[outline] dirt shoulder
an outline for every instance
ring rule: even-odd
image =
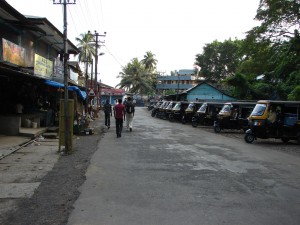
[[[104,134],[104,127],[100,118],[92,122],[91,127],[94,127],[94,135],[78,136],[74,142],[74,151],[72,154],[65,156],[61,156],[53,168],[42,180],[40,185],[31,198],[18,200],[15,210],[11,211],[5,215],[2,215],[2,224],[11,225],[33,225],[61,225],[66,224],[73,205],[80,193],[78,190],[85,180],[85,173],[91,158],[97,149],[98,142]]]

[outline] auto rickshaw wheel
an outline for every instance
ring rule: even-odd
[[[220,133],[221,131],[221,130],[220,126],[214,126],[214,129],[215,133]]]
[[[255,138],[253,134],[246,134],[244,138],[244,140],[248,143],[252,143],[253,142]]]
[[[286,137],[282,137],[281,139],[283,143],[288,143],[290,139]]]
[[[195,121],[192,121],[192,125],[193,127],[197,127],[198,125],[199,124]]]

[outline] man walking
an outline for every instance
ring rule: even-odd
[[[114,115],[116,122],[116,130],[117,138],[121,137],[122,130],[123,126],[123,120],[125,120],[125,107],[122,103],[122,99],[118,99],[118,103],[114,108]]]
[[[127,100],[127,102],[125,106],[126,116],[126,130],[132,132],[132,124],[135,111],[135,108],[133,103],[131,97],[128,97]]]
[[[110,104],[108,99],[107,99],[105,104],[104,105],[105,122],[105,125],[109,130],[110,126],[110,118],[112,115],[112,108],[111,104]]]

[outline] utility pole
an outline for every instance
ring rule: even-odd
[[[96,102],[96,106],[98,109],[98,97],[99,93],[98,88],[98,84],[97,79],[98,79],[97,75],[98,71],[98,47],[101,45],[98,45],[99,40],[98,37],[106,37],[106,33],[105,31],[103,35],[101,35],[95,30],[93,35],[95,38],[95,85],[94,83]],[[89,31],[88,31],[89,33],[91,32]]]
[[[88,93],[89,95],[88,90],[88,65],[89,61],[87,60],[83,62],[87,63],[85,65],[86,68],[84,69],[86,70],[85,73],[85,84],[86,94],[86,98],[85,105],[86,103],[85,110],[86,115],[87,117],[88,107]]]
[[[68,120],[68,61],[69,57],[68,52],[68,45],[67,40],[68,42],[67,35],[67,4],[76,4],[76,0],[73,0],[73,3],[70,3],[70,0],[53,0],[53,4],[63,4],[63,21],[64,19],[63,26],[64,46],[64,58],[63,56],[64,64],[64,119],[65,117],[64,125],[65,131],[64,129],[65,147],[65,152],[68,153],[72,150],[70,148],[69,137],[69,124],[70,124]]]

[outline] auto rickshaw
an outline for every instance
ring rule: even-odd
[[[168,119],[170,114],[172,113],[172,111],[173,107],[178,103],[175,101],[170,101],[170,102],[166,108],[165,108],[163,117],[161,118],[164,119]]]
[[[217,133],[224,129],[241,130],[241,129],[245,131],[248,129],[248,118],[252,111],[255,106],[256,102],[228,102],[223,104],[223,106],[221,110],[218,114],[216,119],[214,122],[214,131]]]
[[[200,107],[201,107],[202,103],[203,102],[191,102],[187,107],[185,110],[181,120],[183,124],[188,123],[186,122],[191,122],[192,120],[192,118]]]
[[[256,138],[266,139],[270,138],[281,139],[285,143],[291,140],[296,140],[299,145],[300,143],[300,101],[287,101],[265,100],[259,100],[256,105],[251,114],[249,118],[249,129],[247,130],[244,138],[247,143],[252,143]]]
[[[172,111],[169,116],[169,120],[172,122],[176,120],[181,121],[183,115],[186,108],[188,107],[189,103],[190,102],[184,101],[179,101],[181,102],[177,102],[175,106],[172,109]]]
[[[158,118],[163,118],[165,113],[165,108],[169,105],[170,101],[164,101],[158,108],[158,109],[155,116]]]
[[[154,106],[152,110],[151,111],[151,116],[154,117],[156,116],[156,111],[157,113],[158,109],[163,102],[164,101],[158,101]]]
[[[213,125],[215,120],[216,120],[217,115],[222,108],[224,104],[224,102],[204,102],[192,118],[192,125],[193,127],[197,127],[199,125],[211,126]]]
[[[155,101],[153,101],[149,103],[148,108],[147,106],[148,111],[151,111],[154,107],[157,102]]]

